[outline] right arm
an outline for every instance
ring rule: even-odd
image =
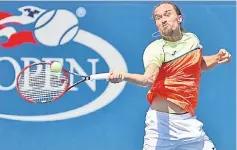
[[[115,71],[111,71],[110,74],[110,75],[107,80],[113,83],[118,83],[122,81],[127,81],[133,84],[143,87],[150,87],[152,86],[155,79],[158,74],[159,70],[159,67],[162,65],[163,61],[161,54],[159,50],[159,45],[158,47],[156,41],[148,45],[143,55],[143,61],[145,69],[145,70],[144,74],[122,73],[124,72]]]
[[[152,86],[157,74],[158,74],[159,70],[158,66],[155,64],[150,64],[147,68],[144,74],[136,74],[128,73],[124,73],[124,78],[123,80],[142,87],[150,87]]]

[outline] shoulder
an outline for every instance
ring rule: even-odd
[[[159,67],[160,67],[163,61],[163,49],[162,51],[164,44],[164,43],[163,39],[159,39],[161,40],[156,40],[150,43],[145,49],[143,56],[144,67],[147,68],[148,65],[149,67],[149,64],[155,64]]]
[[[197,35],[191,32],[186,32],[188,33],[184,33],[183,37],[184,35],[184,40],[187,40],[190,44],[195,45],[197,46],[195,47],[202,47],[200,43],[200,41]]]
[[[188,33],[184,33],[185,38],[188,39],[199,41],[199,39],[197,35],[191,32],[186,32]]]
[[[158,39],[160,40],[156,40],[152,42],[145,48],[144,53],[145,54],[151,53],[152,54],[158,53],[162,51],[162,48],[163,44],[164,44],[162,39]]]

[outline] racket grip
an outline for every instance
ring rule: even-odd
[[[102,74],[98,74],[90,75],[90,80],[101,80],[106,79],[109,75],[109,73],[100,73]]]

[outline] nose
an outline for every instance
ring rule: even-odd
[[[163,25],[167,23],[167,20],[163,17],[162,16],[162,20],[161,20]]]

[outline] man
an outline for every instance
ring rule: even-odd
[[[117,83],[123,81],[127,81],[142,87],[149,87],[151,88],[147,95],[147,98],[151,106],[146,115],[146,124],[143,150],[214,150],[215,148],[213,144],[206,135],[202,128],[203,124],[198,120],[196,118],[194,112],[197,106],[198,100],[199,83],[202,71],[207,70],[219,64],[228,63],[231,59],[231,55],[226,50],[222,49],[216,54],[211,56],[202,56],[202,48],[196,35],[192,33],[185,33],[182,27],[182,15],[180,9],[174,4],[170,2],[163,2],[155,7],[153,15],[156,25],[163,38],[155,41],[148,45],[144,53],[143,59],[144,63],[145,71],[144,75],[138,74],[134,74],[116,71],[114,70],[110,71],[110,75],[107,80],[113,83]]]

